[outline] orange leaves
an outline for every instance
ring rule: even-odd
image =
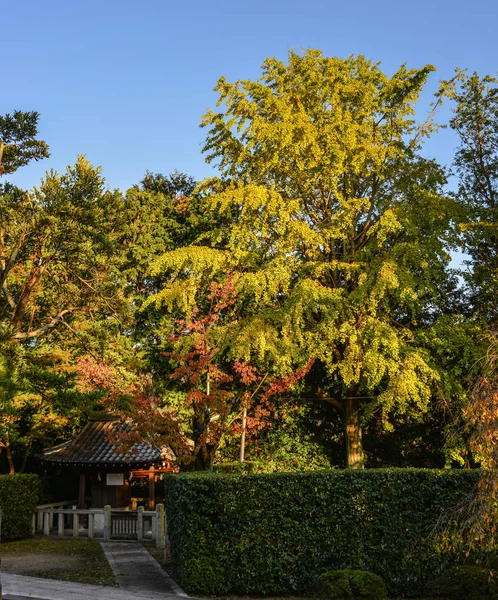
[[[75,369],[78,374],[78,386],[80,391],[85,392],[92,392],[104,389],[114,392],[122,391],[122,385],[120,381],[115,367],[98,362],[92,357],[88,355],[77,359]]]
[[[312,358],[305,366],[293,373],[291,373],[285,377],[281,378],[274,378],[271,380],[267,389],[263,395],[262,400],[265,400],[273,395],[288,392],[308,373],[315,361]]]
[[[257,367],[249,364],[243,361],[235,360],[233,364],[233,368],[236,374],[244,385],[248,386],[252,384],[260,379],[257,374]]]
[[[498,528],[498,441],[498,333],[492,331],[489,335],[490,342],[488,350],[481,366],[481,372],[471,393],[471,401],[466,413],[468,429],[471,433],[469,446],[474,455],[474,459],[483,468],[481,477],[476,487],[476,492],[467,505],[463,507],[459,520],[460,532],[459,546],[464,549],[466,554],[485,553],[496,548],[495,536]]]

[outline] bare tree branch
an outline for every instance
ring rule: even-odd
[[[47,323],[44,325],[34,330],[26,332],[20,332],[16,333],[13,337],[15,339],[27,339],[34,338],[39,336],[48,330],[56,326],[59,322],[63,321],[63,317],[67,314],[72,312],[77,309],[74,307],[62,311]]]
[[[5,296],[10,307],[14,310],[15,310],[16,306],[14,299],[9,290],[6,281],[3,281],[1,288]]]

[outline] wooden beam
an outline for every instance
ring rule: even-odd
[[[172,472],[177,472],[180,468],[169,465],[165,467],[164,466],[160,467],[152,467],[148,469],[142,468],[132,469],[133,478],[137,479],[144,478],[148,478],[151,469],[154,469],[154,472],[157,474]]]

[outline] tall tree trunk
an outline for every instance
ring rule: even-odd
[[[26,468],[27,462],[30,455],[31,449],[31,443],[29,442],[25,444],[25,449],[23,458],[21,466],[19,473],[24,473]]]
[[[219,444],[203,444],[201,445],[197,445],[194,449],[194,459],[183,467],[185,471],[211,471],[213,466],[214,458]]]
[[[346,449],[347,467],[354,469],[364,469],[364,458],[362,438],[362,432],[360,408],[360,399],[353,397],[347,397],[345,409],[345,429]]]
[[[194,414],[192,424],[192,435],[194,443],[194,450],[193,448],[194,459],[188,470],[201,471],[206,471],[211,470],[214,453],[211,445],[207,440],[209,432],[210,418],[209,412],[205,405],[197,405],[194,410]]]
[[[242,417],[242,427],[240,447],[240,462],[243,463],[245,459],[245,440],[246,436],[247,414],[247,408],[245,407],[243,408]]]
[[[6,452],[9,466],[9,474],[13,475],[16,471],[15,472],[15,467],[11,450],[11,447],[9,438],[7,435],[5,443]]]

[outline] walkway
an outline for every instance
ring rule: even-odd
[[[133,593],[117,588],[75,583],[10,574],[2,574],[3,600],[100,600],[160,600],[179,600],[177,595],[161,593]]]
[[[178,597],[187,597],[187,595],[167,574],[158,563],[141,544],[130,542],[109,542],[101,543],[109,563],[115,575],[120,588],[129,592],[155,594],[149,597],[162,597],[166,594]]]
[[[110,565],[116,576],[119,588],[82,584],[3,573],[1,579],[4,600],[103,600],[171,600],[178,600],[189,597],[165,572],[153,557],[139,543],[119,542],[101,543]]]

